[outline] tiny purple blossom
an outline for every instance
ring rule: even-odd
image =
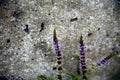
[[[98,66],[102,66],[100,65],[107,63],[109,59],[110,59],[114,56],[118,54],[117,53],[113,53],[104,58],[100,60],[97,64]]]
[[[79,68],[80,72],[83,72],[84,73],[85,68],[84,67],[86,66],[85,59],[85,54],[84,47],[85,49],[83,42],[82,35],[80,38],[79,51],[80,58],[79,63]]]
[[[53,40],[54,47],[57,54],[59,51],[60,51],[58,41],[56,35],[56,30],[54,28]]]
[[[82,36],[80,38],[80,43],[79,47],[80,53],[83,52],[84,52],[84,48],[85,48],[83,43]]]
[[[54,29],[53,39],[53,43],[56,56],[57,56],[57,60],[60,62],[61,62],[62,56],[59,45],[58,40],[56,34],[56,30]]]
[[[54,48],[56,52],[57,59],[57,63],[60,68],[62,66],[60,64],[62,63],[61,59],[62,59],[61,55],[62,57],[61,53],[58,42],[56,34],[56,30],[54,28],[53,40]],[[61,80],[62,80],[62,77],[60,72],[62,71],[59,69],[58,70],[60,71],[58,75],[58,79]]]
[[[80,51],[84,51],[84,45],[80,45],[79,48],[80,46]]]
[[[84,47],[85,49],[83,42],[82,37],[81,35],[80,40],[79,51],[81,57],[81,55],[85,55],[84,51]]]
[[[108,62],[108,59],[106,58],[104,58],[100,60],[97,64],[98,66],[102,66],[100,65],[104,64]]]

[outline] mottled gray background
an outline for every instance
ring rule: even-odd
[[[67,74],[70,72],[77,75],[76,69],[77,65],[77,60],[73,56],[74,54],[78,54],[79,36],[83,35],[85,46],[87,68],[91,68],[91,64],[95,64],[98,60],[112,53],[119,52],[120,50],[120,0],[0,0],[0,76],[13,75],[17,76],[21,76],[28,80],[32,79],[33,80],[39,75],[43,75],[53,77],[55,80],[59,71],[52,69],[57,66],[55,52],[53,46],[53,31],[56,27],[57,35],[61,47],[61,51],[63,55],[63,71],[62,75],[64,80],[68,80],[69,78]],[[115,80],[111,78],[119,77],[117,76],[120,75],[120,55],[117,55],[109,60],[109,62],[101,67],[99,67],[95,70],[89,72],[88,77],[92,80]],[[41,31],[41,25],[45,27]],[[73,21],[70,20],[76,18],[78,19]],[[28,29],[25,27],[28,26]]]

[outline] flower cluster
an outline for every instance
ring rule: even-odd
[[[79,66],[80,71],[82,71],[83,76],[83,80],[84,78],[86,80],[87,76],[86,75],[86,68],[87,70],[86,65],[85,57],[85,53],[84,49],[85,49],[83,41],[83,37],[81,35],[80,40],[79,44],[80,42],[79,46],[79,53],[80,57]]]
[[[62,58],[61,51],[60,50],[57,37],[56,34],[56,30],[54,28],[53,37],[53,41],[55,50],[57,57],[58,70],[59,71],[63,70],[62,69],[62,65],[61,67],[62,60],[61,62]],[[60,72],[58,75],[58,79],[61,80],[62,80],[62,77]]]
[[[106,57],[97,62],[97,65],[100,66],[103,64],[107,63],[109,59],[113,57],[115,54],[111,54]]]
[[[88,80],[87,73],[86,61],[85,54],[85,45],[84,44],[82,34],[79,41],[79,54],[76,56],[75,57],[77,58],[78,62],[78,71],[77,69],[78,74],[82,74],[82,79],[84,80]],[[58,40],[56,35],[56,31],[54,28],[53,36],[53,40],[55,52],[57,57],[58,71],[62,71],[62,65],[61,67],[62,61],[62,56],[59,45]],[[114,56],[115,55],[119,53],[114,54],[116,53],[112,54],[111,54],[97,62],[97,64],[92,66],[94,67],[93,68],[97,69],[95,67],[101,66],[103,64],[108,63],[106,62]],[[58,76],[58,79],[61,80],[62,80],[62,77],[60,73]]]

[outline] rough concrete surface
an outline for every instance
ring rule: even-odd
[[[63,67],[62,74],[63,80],[71,80],[67,73],[77,74],[77,60],[72,56],[79,53],[79,47],[78,49],[79,42],[79,38],[82,34],[84,40],[85,48],[86,60],[86,64],[88,69],[94,64],[102,58],[107,56],[112,53],[119,53],[120,49],[120,0],[0,0],[0,76],[9,76],[13,75],[16,76],[20,76],[27,80],[36,80],[37,75],[43,75],[51,77],[57,80],[58,71],[52,69],[57,66],[56,57],[53,45],[53,31],[55,27],[58,39],[63,57],[62,60],[62,69]],[[88,74],[89,80],[115,80],[112,78],[120,76],[120,55],[118,54],[110,59],[107,64],[105,64],[92,71],[89,71]]]

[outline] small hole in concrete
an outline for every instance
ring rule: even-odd
[[[7,43],[11,42],[10,41],[10,39],[7,39]]]

